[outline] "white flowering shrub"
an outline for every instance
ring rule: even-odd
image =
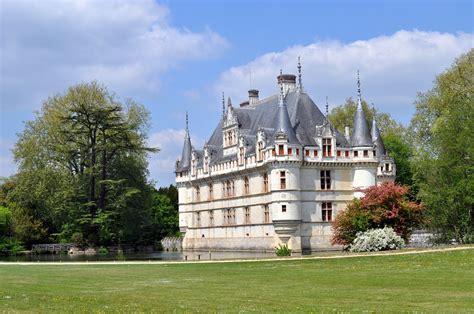
[[[349,249],[352,252],[367,252],[372,251],[393,250],[400,249],[405,246],[404,240],[398,235],[395,232],[392,228],[388,227],[384,227],[383,229],[371,229],[365,232],[358,232],[356,238],[350,246]]]

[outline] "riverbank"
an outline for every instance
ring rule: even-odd
[[[0,270],[0,311],[80,312],[137,311],[184,312],[205,312],[276,311],[281,312],[376,311],[473,312],[472,291],[474,284],[474,250],[470,247],[439,250],[411,251],[383,254],[291,258],[254,261],[149,262],[74,263],[70,265],[38,263],[2,263]]]

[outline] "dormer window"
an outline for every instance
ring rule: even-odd
[[[284,145],[278,145],[279,148],[278,153],[280,155],[284,155]]]
[[[322,141],[323,158],[324,157],[331,157],[332,145],[332,139],[328,138],[323,138]]]
[[[292,155],[292,152],[293,154],[292,148],[288,148],[288,155]]]
[[[368,156],[368,150],[364,150],[363,153],[363,155],[366,159]]]
[[[260,161],[264,159],[263,142],[258,142],[257,147],[257,155],[258,161]]]

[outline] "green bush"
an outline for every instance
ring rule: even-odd
[[[102,246],[98,249],[98,253],[101,254],[108,254],[109,252],[107,248],[103,246]]]
[[[25,250],[25,249],[19,241],[13,238],[5,237],[1,238],[0,239],[0,256],[3,255],[3,256],[16,255]]]
[[[279,244],[279,246],[275,248],[275,254],[278,256],[291,256],[291,254],[292,250],[288,248],[288,245],[284,244],[286,245]]]

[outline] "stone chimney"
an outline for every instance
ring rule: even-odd
[[[285,95],[290,91],[297,89],[296,88],[296,76],[291,74],[281,74],[277,77],[278,83],[278,84],[282,86],[283,87],[283,91]]]
[[[259,91],[255,89],[252,89],[248,91],[249,97],[249,105],[252,105],[257,103],[259,99]]]

